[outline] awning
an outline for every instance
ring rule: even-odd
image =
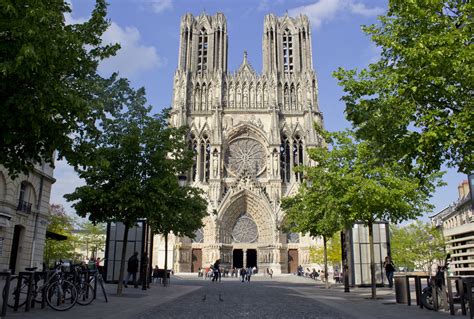
[[[60,241],[67,240],[68,237],[67,236],[56,233],[49,231],[47,231],[46,234],[46,238],[47,238]]]

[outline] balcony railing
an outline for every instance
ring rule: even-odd
[[[20,200],[18,204],[17,211],[19,211],[27,213],[31,213],[31,210],[32,204],[22,200]]]

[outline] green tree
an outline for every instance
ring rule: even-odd
[[[105,239],[106,233],[105,224],[95,224],[89,221],[86,221],[80,225],[80,241],[78,244],[82,245],[86,253],[87,257],[97,257],[97,253],[100,251],[104,251],[105,247]]]
[[[333,235],[327,242],[327,258],[328,264],[330,264],[334,267],[340,267],[342,262],[342,253],[340,233],[338,232]],[[324,247],[316,246],[318,247],[310,247],[310,258],[311,262],[317,263],[321,264],[324,263]]]
[[[48,224],[47,231],[66,236],[67,240],[59,240],[48,238],[46,238],[44,252],[44,261],[46,265],[51,266],[53,262],[62,259],[62,260],[69,259],[75,259],[75,254],[74,249],[77,239],[73,232],[75,223],[73,218],[67,215],[63,206],[58,204],[51,204],[50,209],[49,223]]]
[[[85,180],[86,185],[76,188],[74,193],[65,195],[68,201],[76,201],[73,205],[79,215],[95,223],[114,222],[121,222],[125,224],[124,238],[117,294],[121,296],[126,254],[126,246],[129,228],[134,226],[138,219],[145,218],[151,223],[156,212],[162,211],[169,215],[171,221],[175,212],[166,207],[174,207],[167,200],[167,193],[173,191],[173,180],[177,183],[177,172],[184,171],[192,164],[192,153],[188,150],[184,137],[187,128],[172,128],[167,125],[168,112],[153,116],[149,115],[151,107],[147,107],[144,88],[134,92],[126,82],[122,82],[117,90],[120,94],[122,106],[110,117],[102,120],[102,134],[88,143],[95,146],[85,149],[85,156],[89,161],[77,169],[79,176]],[[189,222],[183,219],[182,223]]]
[[[0,54],[2,58],[0,62],[0,163],[7,168],[11,176],[15,176],[21,171],[26,172],[42,161],[52,162],[53,152],[57,150],[59,157],[66,156],[71,163],[76,163],[83,147],[82,140],[85,135],[97,133],[96,120],[103,118],[107,112],[109,87],[113,79],[105,80],[97,75],[97,66],[101,60],[115,54],[118,45],[102,45],[101,36],[107,28],[109,23],[106,18],[106,0],[96,0],[96,4],[89,20],[80,24],[66,25],[64,14],[71,12],[69,2],[62,0],[27,0],[23,1],[3,1],[0,7]]]
[[[472,93],[474,81],[474,50],[472,50],[474,2],[462,0],[390,0],[388,13],[380,18],[380,24],[363,27],[364,32],[371,36],[373,41],[382,51],[379,61],[360,71],[339,69],[335,75],[345,92],[342,99],[346,104],[346,115],[356,128],[357,136],[373,143],[372,152],[382,159],[394,160],[403,163],[409,171],[413,165],[419,166],[422,174],[438,171],[443,163],[458,168],[459,172],[470,173],[474,170],[473,128],[474,118],[474,109]]]
[[[143,130],[147,123],[156,119],[147,115],[151,108],[146,106],[145,93],[143,89],[134,91],[126,81],[121,81],[116,89],[121,99],[115,102],[121,103],[116,112],[101,122],[101,134],[87,142],[95,147],[89,147],[84,150],[84,157],[90,159],[81,166],[76,168],[79,175],[87,184],[77,188],[73,193],[65,195],[66,200],[74,202],[73,206],[80,217],[88,217],[93,223],[122,222],[125,226],[124,238],[117,294],[121,296],[128,232],[129,228],[134,226],[137,220],[146,217],[146,195],[143,191],[143,182],[145,175],[142,169],[146,160],[145,154],[147,145],[143,143]],[[162,130],[158,129],[155,134],[161,138]],[[162,139],[163,149],[166,144],[166,140]],[[157,163],[159,166],[159,160],[157,156]]]
[[[147,193],[151,195],[148,203],[150,208],[147,221],[155,234],[163,234],[165,242],[165,253],[164,268],[167,272],[168,264],[168,237],[170,233],[180,236],[186,236],[194,239],[194,232],[198,229],[203,226],[202,219],[207,215],[207,202],[202,196],[202,191],[197,188],[189,186],[180,186],[178,183],[177,175],[170,174],[167,178],[152,178],[147,185]],[[165,277],[164,285],[167,281]]]
[[[338,206],[338,199],[340,188],[335,188],[333,181],[329,176],[331,173],[325,170],[321,165],[302,168],[306,179],[306,183],[301,184],[299,191],[295,196],[283,198],[281,204],[281,208],[285,211],[286,215],[284,228],[296,232],[308,233],[313,237],[317,237],[321,236],[323,241],[323,253],[324,275],[326,288],[329,288],[328,277],[328,254],[327,243],[333,237],[335,233],[341,230],[342,226],[340,206]],[[314,160],[316,156],[314,150],[309,150],[309,157]]]
[[[353,133],[349,131],[329,133],[316,126],[319,133],[328,144],[329,148],[316,148],[311,150],[310,156],[315,162],[322,175],[312,174],[313,184],[317,181],[326,179],[330,180],[325,184],[334,185],[333,189],[338,192],[336,196],[332,196],[334,211],[342,212],[345,226],[352,225],[356,222],[362,222],[369,229],[369,240],[371,267],[372,299],[376,297],[375,267],[373,237],[373,224],[377,221],[384,220],[396,223],[417,217],[431,208],[428,199],[435,186],[438,175],[430,176],[422,181],[418,176],[416,168],[408,172],[396,162],[381,161],[373,155],[373,148],[366,142],[354,140]]]
[[[390,225],[390,229],[392,258],[398,267],[402,266],[411,269],[421,269],[426,272],[430,272],[434,263],[443,261],[446,255],[445,248],[445,241],[442,232],[431,224],[420,221],[403,226]]]

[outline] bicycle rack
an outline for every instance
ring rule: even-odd
[[[23,281],[23,278],[27,278],[29,285],[28,283],[27,297],[25,307],[25,312],[29,312],[29,311],[31,307],[31,302],[33,287],[33,277],[34,273],[32,272],[19,272],[17,284],[17,291],[21,291],[21,285]],[[14,311],[18,311],[19,301],[19,294],[15,296]]]
[[[0,276],[3,277],[5,277],[5,281],[4,292],[1,310],[0,316],[3,317],[7,316],[6,315],[8,300],[9,292],[10,288],[11,274],[10,272],[0,272]]]

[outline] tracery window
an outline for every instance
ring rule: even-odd
[[[283,60],[284,72],[287,73],[293,73],[293,48],[292,37],[290,32],[288,28],[284,31],[283,38]]]
[[[192,182],[196,181],[197,173],[197,162],[198,148],[196,136],[193,134],[191,134],[190,139],[189,145],[194,154],[194,162],[192,167],[191,170],[190,178]]]
[[[239,138],[230,143],[226,153],[226,160],[227,168],[233,175],[237,175],[241,173],[246,172],[254,176],[258,176],[265,169],[266,157],[266,152],[264,146],[256,140],[252,138]]]
[[[290,232],[291,233],[287,233],[287,243],[299,243],[300,240],[299,235],[298,233]]]
[[[200,32],[198,43],[198,63],[197,67],[198,71],[199,72],[207,70],[207,58],[208,42],[208,38],[207,33],[205,28],[202,28]]]
[[[199,229],[194,232],[195,237],[192,240],[193,243],[203,243],[204,241],[204,234],[202,229]]]
[[[201,141],[199,156],[200,156],[200,181],[207,183],[209,181],[210,169],[210,145],[209,138],[207,135],[203,135],[203,137]]]
[[[282,181],[286,183],[290,181],[290,176],[291,170],[290,163],[290,142],[286,135],[282,135],[282,137],[280,149],[280,172]]]
[[[295,135],[295,137],[293,143],[293,153],[294,167],[298,166],[303,165],[304,154],[303,153],[303,143],[302,139],[299,135]],[[295,174],[296,180],[300,182],[302,179],[302,172],[295,172]]]
[[[251,243],[257,241],[258,237],[258,229],[256,224],[254,220],[247,214],[242,214],[236,222],[232,231],[232,237],[234,242],[241,243]]]

